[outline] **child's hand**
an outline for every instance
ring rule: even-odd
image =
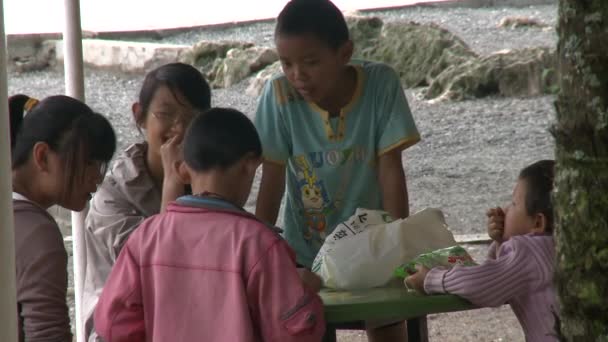
[[[179,169],[183,161],[181,143],[183,136],[179,135],[171,138],[160,147],[160,152],[164,175],[163,178],[161,208],[161,212],[164,212],[168,204],[184,194],[185,190],[185,185],[179,175]]]
[[[164,182],[169,182],[173,185],[180,186],[184,185],[178,176],[178,169],[183,160],[182,155],[181,144],[183,137],[182,135],[176,135],[164,143],[160,148],[160,152],[164,175]]]
[[[319,292],[322,286],[322,279],[314,273],[304,268],[297,268],[297,270],[301,279],[305,286],[314,292]]]
[[[417,272],[412,275],[408,276],[404,281],[407,287],[413,289],[422,294],[426,294],[424,287],[424,281],[426,276],[429,271],[429,269],[421,265],[416,265]]]
[[[500,243],[503,242],[505,214],[502,208],[496,207],[497,208],[492,208],[488,210],[486,214],[488,218],[487,229],[489,235],[491,239]]]

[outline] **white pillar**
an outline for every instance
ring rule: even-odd
[[[85,98],[83,61],[82,50],[82,37],[79,0],[65,0],[65,22],[63,35],[64,45],[64,63],[66,94],[84,102]],[[74,323],[76,332],[76,342],[84,342],[84,335],[82,317],[82,295],[84,283],[84,274],[86,262],[86,253],[84,241],[84,220],[88,207],[81,212],[72,212],[72,233],[73,257],[75,308],[75,319]]]
[[[83,57],[82,52],[82,33],[81,28],[79,0],[65,0],[65,17],[63,37],[64,43],[64,62],[66,93],[67,95],[83,101],[85,100],[84,83]]]
[[[8,91],[7,80],[7,52],[4,22],[3,0],[0,0],[0,264],[0,341],[17,342],[17,312],[15,275],[16,271],[15,262],[14,231],[14,222],[12,204],[12,181],[10,143],[10,130],[7,95]]]

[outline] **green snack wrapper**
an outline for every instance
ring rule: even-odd
[[[394,271],[394,275],[399,278],[405,278],[410,275],[416,273],[415,265],[419,264],[429,269],[439,266],[451,267],[457,265],[471,266],[476,264],[466,250],[460,246],[453,246],[446,248],[437,250],[420,255],[411,261],[400,266]]]

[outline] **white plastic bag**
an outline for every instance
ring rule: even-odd
[[[386,285],[392,279],[395,268],[423,253],[456,245],[453,235],[450,231],[440,210],[430,208],[421,211],[405,219],[388,222],[390,218],[385,212],[365,209],[357,209],[356,213],[345,222],[341,223],[326,239],[324,244],[313,262],[312,270],[322,278],[326,287],[338,289],[362,289]]]

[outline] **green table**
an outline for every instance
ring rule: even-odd
[[[419,341],[428,341],[425,315],[430,314],[474,309],[477,308],[467,301],[457,296],[451,295],[438,295],[426,296],[411,292],[404,288],[389,287],[385,288],[375,288],[366,290],[346,291],[341,291],[326,289],[321,290],[320,295],[324,303],[325,311],[325,318],[328,323],[338,325],[349,322],[359,322],[367,320],[408,320],[408,333],[410,342]]]
[[[388,319],[396,318],[401,319],[406,319],[424,316],[428,314],[474,309],[475,307],[467,301],[457,296],[451,295],[438,295],[426,296],[411,292],[404,288],[372,288],[374,289],[351,291],[340,291],[325,289],[321,290],[320,295],[324,303],[326,320],[330,323],[336,323],[365,320]]]

